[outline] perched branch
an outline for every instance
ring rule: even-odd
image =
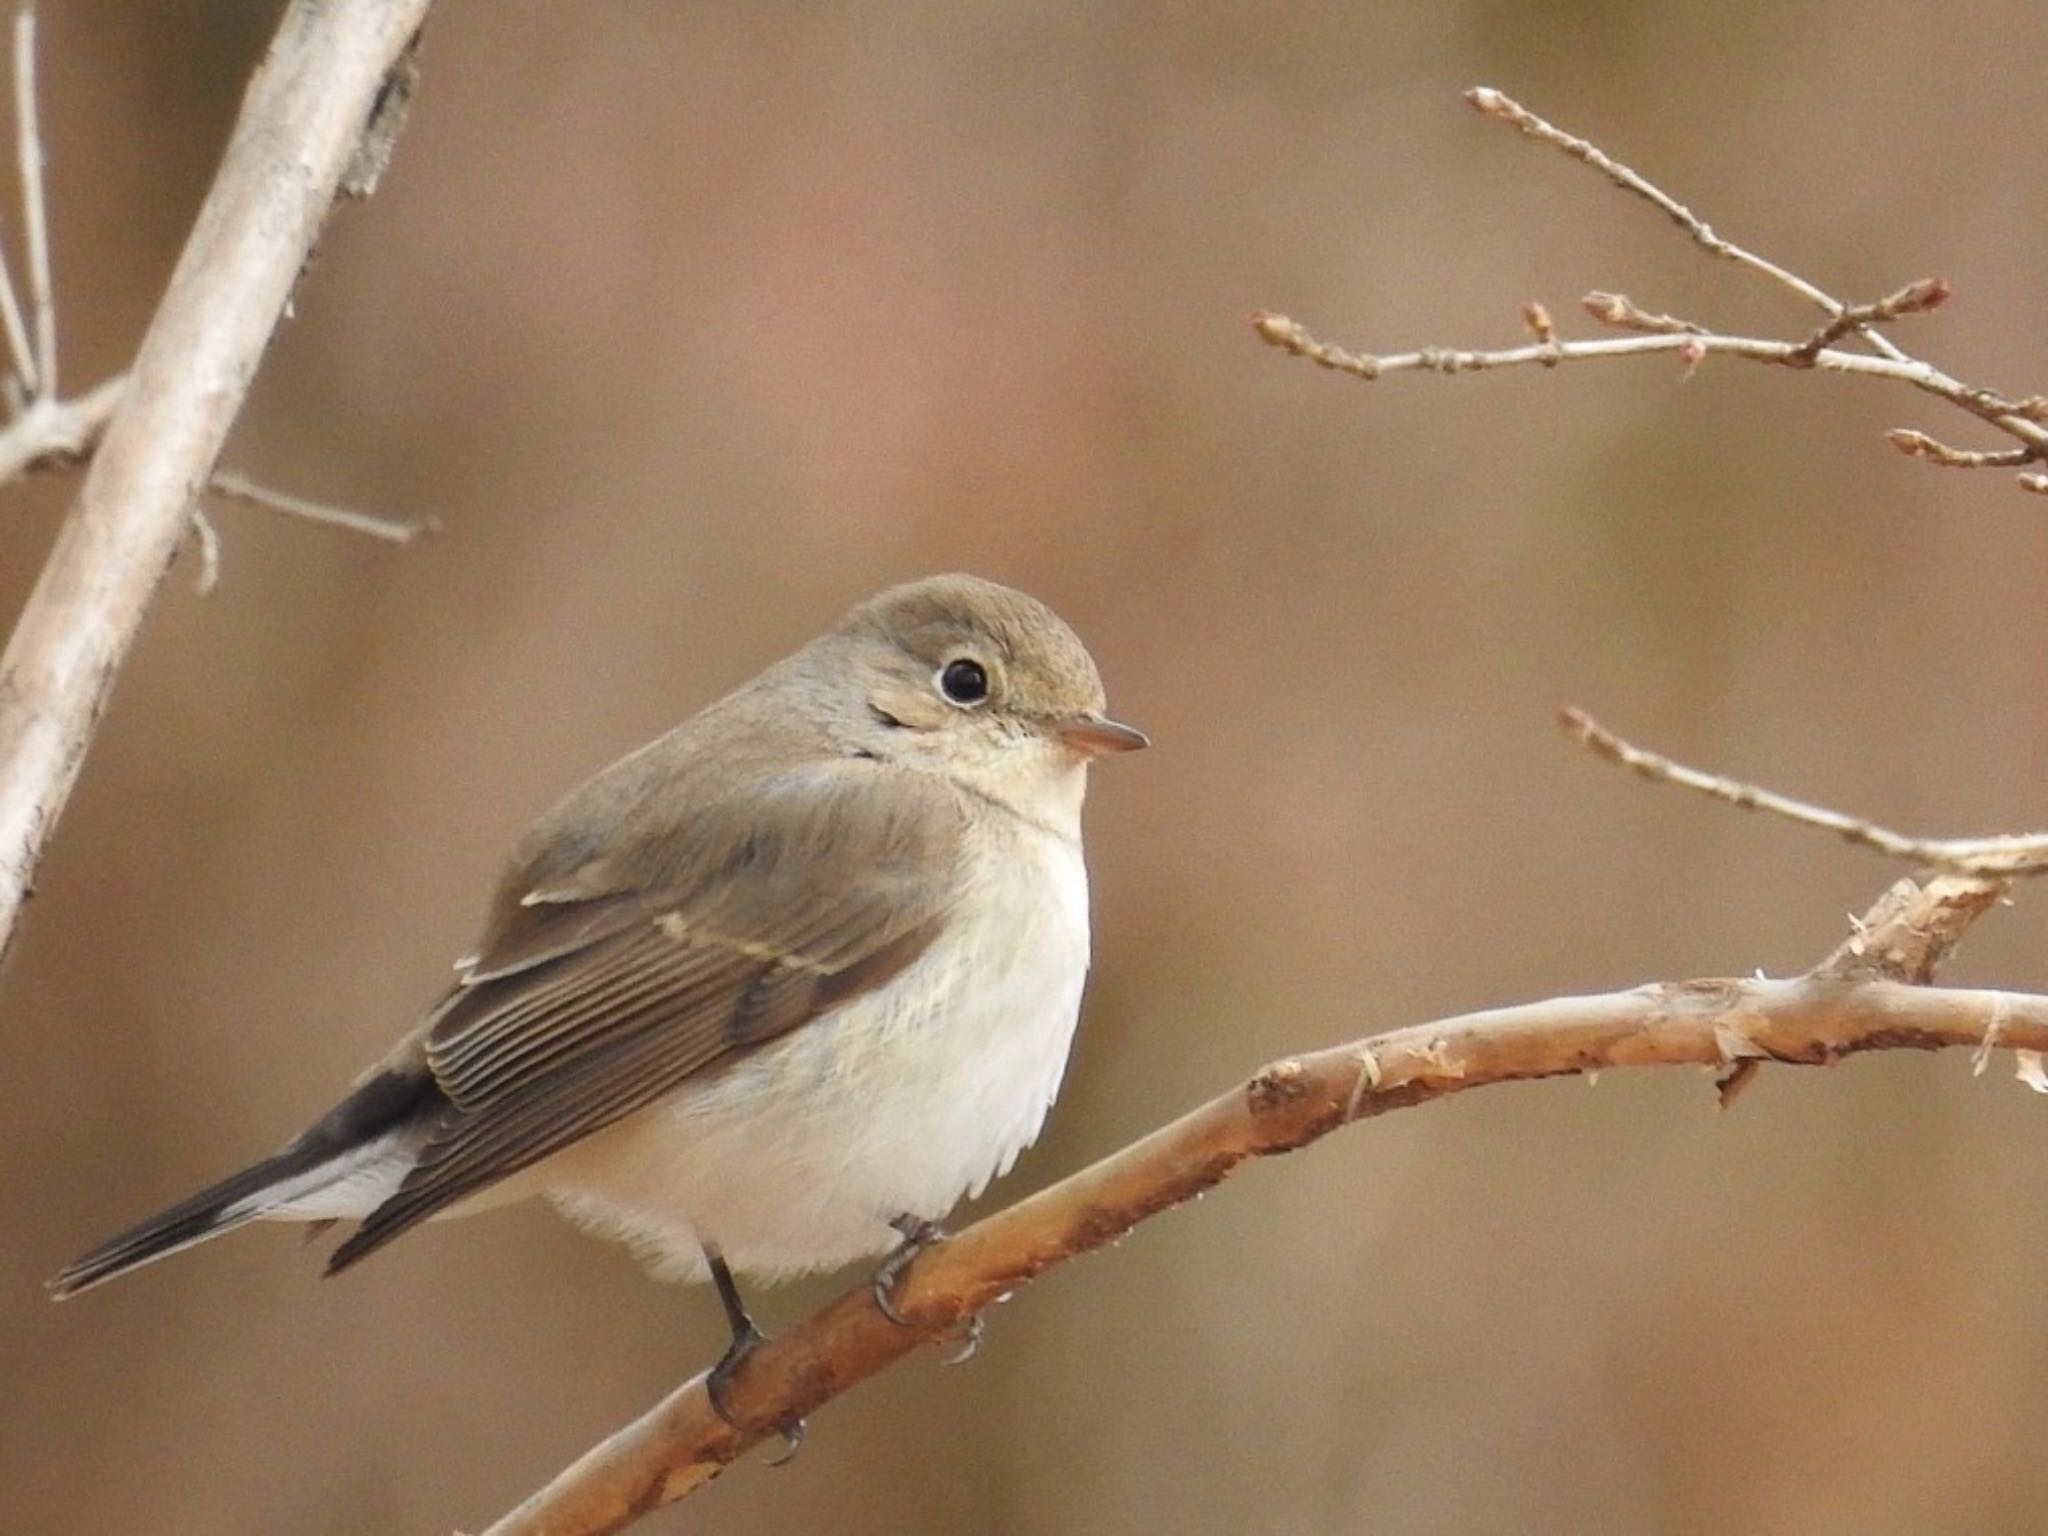
[[[1297,321],[1265,311],[1252,317],[1256,332],[1270,345],[1330,369],[1368,380],[1408,370],[1454,373],[1658,353],[1673,353],[1689,370],[1710,355],[1723,354],[1786,366],[1891,379],[1937,396],[2012,438],[2020,446],[2000,453],[1952,449],[1913,429],[1898,429],[1887,435],[1901,451],[1949,467],[2015,467],[2048,459],[2048,398],[2017,398],[1960,380],[1899,348],[1879,326],[1939,307],[1952,295],[1946,280],[1923,278],[1873,302],[1849,305],[1807,279],[1720,236],[1684,204],[1592,143],[1558,128],[1496,90],[1480,87],[1465,94],[1476,109],[1596,170],[1615,185],[1658,208],[1705,250],[1764,276],[1825,312],[1829,321],[1799,341],[1733,335],[1682,317],[1651,313],[1621,294],[1588,293],[1584,305],[1600,323],[1641,334],[1626,339],[1566,340],[1546,328],[1538,346],[1489,350],[1430,347],[1381,357],[1319,340]],[[2022,490],[2048,494],[2048,476],[2033,472],[2017,477]],[[1844,341],[1860,342],[1871,352],[1844,350]]]
[[[422,25],[429,0],[294,0],[249,90],[221,166],[101,439],[75,503],[0,662],[0,957],[14,934],[45,846],[79,770],[87,744],[155,590],[190,527],[195,495],[213,473],[215,458],[390,72]]]
[[[1981,1048],[1994,1029],[1998,1047],[2048,1051],[2048,997],[1814,977],[1790,981],[1722,979],[1647,987],[1598,997],[1567,998],[1439,1021],[1272,1064],[1238,1088],[1107,1159],[967,1229],[918,1260],[903,1284],[899,1303],[911,1327],[888,1322],[863,1284],[755,1352],[730,1386],[727,1404],[744,1428],[729,1426],[712,1411],[700,1376],[595,1448],[486,1532],[485,1536],[588,1536],[619,1531],[653,1508],[693,1492],[754,1445],[921,1346],[945,1340],[962,1321],[1070,1258],[1105,1246],[1141,1222],[1219,1183],[1248,1159],[1300,1148],[1347,1123],[1486,1085],[1625,1067],[1690,1064],[1719,1068],[1750,1059],[1816,1065],[1875,1049]]]
[[[1741,781],[1695,769],[1625,741],[1576,708],[1566,708],[1559,717],[1562,727],[1596,754],[1652,780],[1682,786],[1741,808],[1760,811],[1806,826],[1831,832],[1847,841],[1931,869],[1958,876],[2003,879],[2048,874],[2048,832],[1989,837],[1929,839],[1906,836],[1866,820],[1796,800]]]
[[[1976,878],[1897,883],[1856,926],[1856,934],[1804,978],[1708,979],[1527,1004],[1426,1023],[1268,1065],[1243,1085],[1092,1166],[968,1228],[919,1258],[900,1281],[896,1301],[909,1326],[887,1320],[863,1283],[750,1355],[726,1390],[736,1427],[712,1411],[701,1375],[598,1445],[488,1530],[483,1536],[593,1536],[620,1531],[654,1508],[697,1490],[748,1450],[919,1347],[948,1340],[967,1319],[1065,1261],[1109,1244],[1142,1222],[1218,1184],[1248,1160],[1305,1146],[1348,1123],[1491,1084],[1638,1067],[1691,1064],[1717,1069],[1724,1104],[1766,1062],[1824,1066],[1851,1054],[1881,1049],[2002,1048],[2018,1052],[2023,1082],[2048,1046],[2048,996],[1917,986],[1994,899],[2001,883]]]

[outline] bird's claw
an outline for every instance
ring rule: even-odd
[[[925,1249],[945,1239],[947,1233],[939,1223],[905,1215],[890,1223],[903,1239],[884,1259],[875,1272],[872,1283],[875,1302],[882,1314],[899,1327],[913,1326],[895,1304],[894,1293],[903,1273]],[[951,1365],[963,1364],[977,1353],[986,1327],[984,1316],[977,1313],[964,1321],[960,1346],[945,1362]]]
[[[986,1318],[980,1313],[975,1313],[967,1318],[961,1331],[961,1342],[955,1352],[947,1356],[944,1363],[950,1366],[962,1365],[972,1359],[977,1353],[986,1329]]]
[[[874,1273],[872,1287],[877,1306],[884,1316],[899,1326],[912,1326],[895,1305],[894,1291],[904,1271],[926,1249],[945,1238],[946,1233],[938,1222],[903,1215],[891,1223],[903,1239],[882,1261]]]
[[[778,1468],[786,1465],[795,1457],[803,1442],[806,1431],[805,1419],[797,1418],[777,1427],[777,1431],[783,1439],[784,1448],[766,1463],[770,1467]]]
[[[736,1330],[732,1343],[706,1376],[707,1398],[715,1414],[729,1427],[742,1432],[748,1429],[731,1411],[728,1396],[733,1376],[747,1357],[765,1341],[765,1336],[749,1322],[743,1329]],[[785,1443],[782,1451],[768,1461],[768,1465],[778,1467],[786,1464],[795,1456],[803,1441],[806,1427],[804,1419],[798,1418],[776,1427],[776,1431]]]

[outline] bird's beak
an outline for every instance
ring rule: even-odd
[[[1149,737],[1136,728],[1099,715],[1084,715],[1056,721],[1052,728],[1054,734],[1070,749],[1087,758],[1142,749],[1149,745]]]

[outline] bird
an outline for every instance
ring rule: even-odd
[[[661,1278],[715,1282],[733,1339],[711,1376],[716,1389],[760,1339],[734,1275],[771,1280],[881,1256],[876,1299],[897,1322],[890,1288],[961,1197],[978,1194],[1035,1140],[1060,1089],[1092,949],[1080,818],[1090,761],[1148,745],[1143,733],[1108,716],[1097,666],[1073,629],[1034,597],[959,573],[896,586],[859,604],[826,633],[572,791],[528,831],[495,889],[479,941],[447,990],[331,1110],[278,1151],[90,1250],[49,1282],[60,1299],[255,1220],[357,1225],[328,1258],[327,1274],[343,1271],[421,1223],[542,1195],[585,1228],[628,1242]]]

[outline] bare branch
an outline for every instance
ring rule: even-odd
[[[95,453],[78,497],[0,661],[0,956],[14,934],[44,848],[75,780],[116,674],[190,522],[193,508],[388,75],[420,27],[431,0],[293,0],[247,93],[219,171]]]
[[[1938,966],[1948,958],[1972,922],[2006,898],[2009,882],[1996,877],[1939,875],[1922,886],[1910,879],[1900,879],[1862,918],[1851,918],[1852,933],[1813,972],[1846,980],[1865,977],[1922,985],[1930,983]]]
[[[1581,710],[1567,707],[1559,716],[1562,727],[1595,753],[1652,781],[1678,785],[1745,809],[1761,811],[1799,824],[1830,832],[1851,843],[1956,876],[2001,879],[2048,873],[2048,833],[1964,839],[1912,838],[1863,819],[1796,800],[1738,780],[1692,768],[1628,742],[1603,727]]]
[[[1870,325],[1935,309],[1952,297],[1952,288],[1943,278],[1918,280],[1874,302],[1846,308],[1799,346],[1798,354],[1810,360],[1821,351],[1849,335]]]
[[[1317,339],[1303,325],[1285,316],[1262,311],[1253,317],[1254,330],[1270,345],[1330,369],[1369,381],[1400,372],[1466,373],[1513,367],[1668,353],[1689,364],[1715,353],[1800,369],[1808,368],[1887,379],[1931,393],[1983,419],[2027,443],[2029,459],[2048,454],[2048,429],[2015,413],[2013,402],[1959,382],[1918,359],[1893,359],[1831,349],[1808,355],[1803,343],[1710,333],[1684,321],[1646,314],[1621,295],[1595,294],[1587,302],[1606,301],[1604,321],[1651,334],[1556,342],[1493,350],[1430,348],[1382,356],[1352,351]]]
[[[58,396],[57,326],[44,189],[44,157],[38,123],[35,80],[35,14],[32,6],[26,6],[17,14],[14,31],[14,82],[19,170],[23,203],[29,286],[34,309],[34,375],[29,387],[35,396],[52,400]]]
[[[200,571],[194,582],[194,591],[201,596],[209,596],[218,588],[222,559],[222,543],[218,531],[202,507],[195,507],[192,514],[192,535],[199,551]]]
[[[1625,340],[1563,341],[1552,327],[1539,334],[1540,346],[1487,350],[1430,347],[1384,356],[1354,351],[1314,338],[1300,323],[1271,312],[1253,316],[1254,327],[1265,342],[1330,369],[1368,380],[1403,371],[1461,372],[1667,352],[1675,354],[1688,371],[1716,352],[1786,366],[1891,379],[1936,396],[1988,423],[2020,444],[2019,451],[1981,457],[1943,448],[1922,434],[1890,434],[1900,450],[1947,465],[2048,463],[2048,400],[2037,395],[2015,400],[1997,391],[1966,383],[1898,348],[1877,326],[1937,307],[1952,295],[1946,280],[1920,279],[1871,303],[1847,305],[1814,283],[1718,235],[1686,205],[1588,141],[1565,132],[1496,90],[1480,87],[1464,93],[1475,108],[1595,169],[1609,181],[1664,213],[1706,251],[1759,273],[1826,312],[1829,322],[1799,341],[1731,335],[1688,319],[1650,312],[1621,294],[1594,292],[1583,301],[1595,320],[1640,334]],[[2021,488],[2048,495],[2048,475],[2022,475]],[[1842,350],[1836,343],[1855,337],[1876,354]]]
[[[1992,467],[2015,467],[2031,461],[2035,455],[2026,448],[2003,450],[1962,450],[1951,447],[1918,430],[1901,428],[1888,430],[1884,436],[1900,451],[1910,457],[1918,457],[1940,467],[1969,468]]]
[[[1385,356],[1356,352],[1316,339],[1303,325],[1285,316],[1263,311],[1252,318],[1255,331],[1269,344],[1322,366],[1369,381],[1394,373],[1421,371],[1455,374],[1529,365],[1667,353],[1689,363],[1716,353],[1760,362],[1893,380],[1933,394],[1993,425],[2026,444],[2028,460],[2048,457],[2048,428],[2019,414],[2009,399],[1959,381],[1917,358],[1895,359],[1829,349],[1808,355],[1804,343],[1720,334],[1671,317],[1647,315],[1621,295],[1598,294],[1588,298],[1614,301],[1603,320],[1651,335],[1555,342],[1489,351],[1431,347]]]
[[[1651,334],[1706,334],[1706,328],[1694,322],[1667,315],[1648,312],[1638,306],[1625,295],[1595,290],[1584,295],[1582,305],[1592,317],[1604,324],[1622,329]]]
[[[28,337],[18,292],[4,245],[0,245],[0,324],[4,329],[13,371],[7,382],[6,403],[13,409],[36,397],[37,383],[32,347]]]
[[[388,542],[406,544],[423,533],[434,531],[440,525],[434,520],[401,520],[323,503],[267,487],[235,472],[219,471],[210,478],[207,489],[216,494],[317,523],[332,526]]]
[[[1833,318],[1843,316],[1849,307],[1811,282],[1722,237],[1680,201],[1588,141],[1565,132],[1493,88],[1475,87],[1464,93],[1467,102],[1483,113],[1563,152],[1598,171],[1618,187],[1658,208],[1707,252],[1750,269],[1789,289]],[[1851,322],[1865,339],[1882,354],[1897,359],[1903,357],[1885,337],[1859,322]]]
[[[29,340],[18,293],[4,246],[0,246],[0,326],[3,326],[14,371],[10,393],[10,405],[38,397],[38,382],[31,344]]]
[[[1215,1186],[1250,1159],[1300,1148],[1353,1121],[1498,1083],[1633,1067],[1689,1064],[1724,1070],[1723,1093],[1737,1091],[1764,1061],[1819,1065],[1870,1049],[2048,1049],[2048,998],[2003,992],[1932,989],[1874,977],[1820,972],[1795,980],[1717,979],[1654,985],[1602,996],[1564,998],[1442,1020],[1273,1063],[1242,1085],[1106,1159],[970,1227],[916,1260],[897,1293],[908,1327],[887,1321],[864,1283],[750,1355],[728,1389],[737,1429],[711,1410],[701,1375],[597,1446],[487,1531],[484,1536],[592,1536],[620,1531],[654,1508],[694,1492],[756,1444],[914,1350],[946,1339],[964,1320],[1069,1259],[1111,1243],[1145,1220]],[[1926,922],[1958,931],[1974,913],[1922,913]]]

